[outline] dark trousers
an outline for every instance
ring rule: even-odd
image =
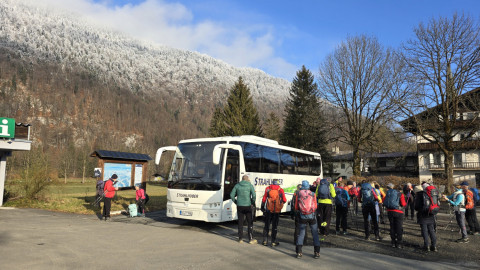
[[[306,229],[307,223],[310,227],[313,239],[314,247],[320,247],[320,244],[318,232],[317,223],[315,219],[311,219],[309,220],[300,220],[299,225],[299,235],[296,244],[298,246],[303,246],[304,244],[304,237],[306,234]],[[315,252],[319,252],[319,249],[318,251]]]
[[[380,217],[380,221],[381,221],[383,225],[384,221],[384,214],[383,203],[379,203],[378,205],[380,214],[379,217]]]
[[[370,233],[369,223],[368,218],[370,215],[374,228],[374,232],[376,236],[379,236],[379,230],[375,206],[373,203],[372,205],[365,206],[367,205],[362,205],[362,212],[364,220],[364,224],[365,234],[366,237],[369,237]]]
[[[357,197],[352,197],[352,205],[355,216],[356,215],[358,214],[358,201]]]
[[[249,241],[253,239],[253,222],[252,207],[250,206],[237,206],[238,222],[238,236],[240,240],[243,239],[243,225],[246,217],[247,223],[248,237]]]
[[[144,214],[145,214],[145,201],[144,199],[140,199],[135,203],[137,204],[138,212]]]
[[[272,225],[272,229],[271,238],[272,243],[276,242],[277,233],[277,229],[279,220],[279,213],[272,213],[266,210],[264,220],[265,218],[265,224],[263,232],[263,240],[264,242],[268,240],[268,236],[269,232],[270,224]]]
[[[397,245],[402,244],[403,234],[403,224],[404,214],[402,213],[394,212],[392,211],[388,211],[388,218],[390,225],[390,235],[392,244],[393,244]]]
[[[431,246],[436,246],[436,234],[434,226],[434,223],[429,223],[431,224],[420,224],[421,228],[421,234],[423,238],[424,242],[424,247],[429,247],[429,240],[431,240]]]
[[[411,216],[410,214],[412,221],[414,217],[414,201],[412,197],[411,196],[408,200],[408,202],[406,206],[405,207],[405,218],[408,218],[409,212],[410,209]]]
[[[297,241],[300,231],[300,222],[301,220],[298,214],[295,217],[295,223],[294,240],[294,245],[296,245]],[[303,242],[304,244],[302,245],[308,245],[307,241],[308,237],[307,238],[308,234],[306,233],[305,233]],[[318,225],[317,227],[317,235],[318,233]]]
[[[331,216],[333,208],[332,204],[327,204],[319,203],[317,207],[317,219],[318,225],[320,232],[321,235],[328,235],[329,233],[329,228],[331,220]],[[326,222],[326,226],[321,226],[322,222]]]
[[[105,197],[104,199],[103,216],[103,217],[108,218],[106,217],[110,217],[111,204],[112,198],[109,198]]]
[[[480,228],[476,213],[476,211],[475,207],[472,209],[467,209],[465,213],[465,217],[468,224],[469,228],[472,233],[475,232],[480,232]]]
[[[344,232],[347,231],[347,221],[348,211],[348,207],[344,207],[336,205],[336,231],[339,231],[340,229],[340,224]]]

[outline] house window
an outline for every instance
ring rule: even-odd
[[[435,154],[433,155],[434,161],[434,165],[441,165],[442,163],[442,155],[440,154]]]
[[[377,166],[380,167],[386,167],[387,166],[386,163],[387,163],[386,160],[380,160],[379,162],[378,160]]]
[[[345,167],[345,163],[341,163],[341,169],[345,169],[346,165]]]
[[[459,165],[463,163],[464,162],[463,158],[463,154],[461,153],[454,153],[454,163],[455,165]]]
[[[425,155],[424,157],[423,155],[424,166],[429,166],[430,164],[430,160],[429,155]]]

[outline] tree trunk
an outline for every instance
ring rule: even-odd
[[[447,185],[446,189],[450,195],[453,191],[454,180],[453,175],[453,170],[454,166],[453,161],[453,153],[452,151],[448,151],[445,153],[445,158],[444,162],[445,166],[445,174],[447,178]]]
[[[359,148],[354,148],[353,151],[353,174],[356,176],[361,176],[361,160],[360,153],[358,149]]]

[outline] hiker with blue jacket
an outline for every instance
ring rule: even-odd
[[[253,237],[253,224],[252,205],[254,205],[256,200],[256,195],[254,187],[250,182],[248,176],[244,175],[241,181],[235,185],[230,194],[230,197],[237,206],[238,222],[238,242],[241,243],[243,242],[243,224],[246,217],[247,223],[249,244],[254,244],[258,242]]]
[[[318,259],[320,255],[320,243],[319,239],[317,223],[315,219],[316,202],[316,198],[315,193],[311,192],[309,188],[310,188],[309,182],[303,179],[301,189],[296,192],[295,206],[294,209],[298,214],[300,218],[299,223],[299,233],[296,244],[296,254],[297,258],[301,258],[303,256],[302,252],[302,248],[304,243],[304,237],[306,233],[306,229],[307,223],[310,227],[313,238],[314,248],[314,258]]]
[[[316,196],[318,201],[317,210],[317,220],[319,229],[322,236],[327,236],[329,233],[329,229],[333,207],[332,204],[332,199],[334,199],[336,195],[335,189],[333,185],[326,179],[321,179],[316,191]]]
[[[369,216],[373,224],[375,236],[375,240],[380,241],[381,239],[379,233],[379,229],[376,210],[375,206],[375,202],[379,201],[377,194],[370,183],[363,181],[361,185],[361,189],[359,195],[359,201],[362,205],[362,212],[364,220],[365,240],[369,240],[370,233]]]
[[[390,230],[391,244],[393,248],[403,248],[403,227],[404,213],[402,209],[406,204],[405,197],[403,193],[399,191],[394,189],[394,184],[390,183],[387,186],[387,190],[383,204],[387,211],[387,215],[390,225]]]
[[[466,211],[464,198],[465,198],[463,191],[460,185],[456,186],[455,187],[455,191],[449,196],[443,195],[443,197],[447,202],[448,203],[453,206],[456,218],[457,223],[461,231],[462,236],[460,239],[456,239],[458,243],[468,243],[469,239],[467,233],[465,221],[465,213]]]
[[[347,225],[348,207],[348,203],[350,199],[350,197],[347,190],[345,189],[344,185],[345,184],[340,182],[335,190],[336,192],[335,202],[336,212],[336,235],[340,235],[340,223],[343,231],[343,235],[347,235]]]

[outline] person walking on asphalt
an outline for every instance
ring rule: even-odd
[[[303,180],[302,185],[296,196],[294,210],[299,213],[300,220],[299,221],[299,233],[296,244],[296,254],[297,258],[301,258],[303,256],[302,252],[302,248],[304,243],[304,237],[306,233],[306,229],[307,223],[310,227],[313,238],[314,248],[314,258],[318,259],[320,255],[320,244],[318,232],[318,226],[315,217],[316,216],[315,211],[317,206],[315,193],[309,190],[310,186],[307,180]]]
[[[336,217],[336,235],[340,235],[340,224],[341,226],[343,231],[343,235],[347,235],[347,228],[348,206],[350,198],[348,192],[344,187],[344,183],[340,182],[336,188],[335,187],[336,195],[335,199]]]
[[[317,187],[316,196],[318,201],[317,212],[317,221],[320,231],[320,235],[325,236],[329,235],[329,229],[333,207],[332,203],[332,199],[334,199],[336,195],[334,185],[330,183],[327,179],[322,179]]]
[[[425,211],[424,208],[425,201],[424,194],[424,190],[422,186],[427,186],[423,185],[421,186],[417,186],[414,188],[415,196],[415,209],[417,212],[417,222],[420,226],[421,230],[421,234],[423,238],[424,242],[423,250],[426,252],[432,251],[437,252],[438,250],[436,246],[437,241],[435,227],[435,215],[429,213],[429,211]]]
[[[230,197],[237,206],[238,222],[238,240],[241,244],[243,240],[243,226],[245,217],[247,221],[248,239],[250,244],[254,244],[257,243],[257,240],[253,238],[253,220],[252,207],[255,203],[256,197],[254,186],[250,183],[248,175],[244,175],[241,181],[235,185],[230,194]]]
[[[266,188],[262,201],[261,210],[264,214],[265,225],[263,232],[263,245],[268,245],[268,239],[270,224],[272,225],[271,240],[271,245],[274,246],[280,245],[276,238],[277,236],[277,230],[279,219],[279,214],[284,204],[287,200],[284,192],[282,188],[278,185],[278,180],[274,179],[272,184]]]
[[[110,220],[110,216],[111,204],[112,200],[115,195],[115,191],[118,190],[118,187],[114,187],[114,185],[117,181],[115,180],[119,177],[115,174],[114,174],[105,182],[104,189],[105,197],[104,201],[103,214],[105,221],[109,221]]]
[[[397,248],[403,248],[402,237],[403,239],[403,223],[404,215],[403,211],[401,207],[405,207],[406,205],[404,194],[399,191],[394,189],[394,185],[390,182],[387,186],[387,191],[385,196],[384,205],[387,210],[387,215],[390,225],[390,231],[391,243],[392,247]]]
[[[460,228],[462,236],[460,239],[456,239],[458,243],[468,243],[469,241],[469,237],[468,239],[467,232],[465,222],[465,211],[466,211],[464,199],[465,197],[463,193],[463,191],[460,185],[456,186],[455,187],[455,191],[449,196],[443,195],[443,198],[450,204],[454,207],[455,214],[457,223]]]
[[[293,244],[296,245],[299,233],[300,227],[300,215],[299,211],[295,211],[295,203],[300,190],[302,186],[302,184],[298,184],[297,187],[297,189],[292,197],[291,206],[292,211],[291,212],[291,219],[294,220],[295,223],[294,240]],[[307,234],[305,234],[304,240],[304,244],[306,245],[307,239]],[[310,192],[311,190],[311,185],[310,187]]]
[[[411,183],[407,183],[404,187],[403,189],[403,193],[404,193],[407,205],[405,208],[405,219],[407,219],[409,214],[409,209],[410,211],[411,215],[411,220],[413,220],[414,216],[414,206],[415,194]]]

